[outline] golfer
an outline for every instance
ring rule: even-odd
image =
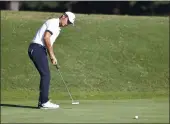
[[[38,108],[52,109],[59,108],[59,105],[55,104],[50,102],[49,97],[50,76],[50,72],[48,63],[47,52],[48,54],[52,64],[55,65],[57,65],[57,60],[54,53],[53,48],[53,44],[58,36],[59,36],[61,28],[70,25],[68,24],[72,24],[74,25],[75,18],[75,14],[74,14],[71,12],[66,12],[63,14],[58,18],[53,18],[48,20],[40,27],[32,41],[29,46],[28,50],[28,54],[30,58],[34,64],[40,75],[39,97]]]

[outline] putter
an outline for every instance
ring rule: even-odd
[[[59,73],[66,88],[72,101],[72,104],[76,104],[75,105],[80,103],[78,101],[74,101],[72,96],[65,82],[61,73],[59,69],[59,66],[57,65],[55,66]]]

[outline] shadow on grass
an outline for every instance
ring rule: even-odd
[[[27,106],[21,105],[9,104],[0,104],[1,107],[10,107],[23,108],[36,109],[38,109],[38,107],[32,106]]]

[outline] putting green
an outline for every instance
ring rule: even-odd
[[[38,123],[79,123],[93,123],[91,122],[97,123],[101,122],[110,123],[122,123],[120,122],[126,123],[124,122],[129,123],[133,122],[138,123],[154,123],[158,122],[167,123],[169,120],[169,108],[168,99],[136,99],[132,100],[96,100],[78,101],[81,103],[78,105],[73,105],[72,106],[71,101],[52,101],[60,104],[60,108],[55,110],[45,110],[35,109],[34,106],[36,106],[36,101],[20,101],[12,102],[8,101],[1,104],[1,122],[4,123],[29,123],[33,122]],[[137,114],[139,117],[138,119],[134,119],[134,118]],[[20,107],[18,106],[16,105],[20,105]]]

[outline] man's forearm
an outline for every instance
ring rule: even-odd
[[[55,57],[53,50],[53,48],[50,43],[50,39],[49,38],[45,38],[47,39],[44,39],[45,44],[50,58],[51,59]]]

